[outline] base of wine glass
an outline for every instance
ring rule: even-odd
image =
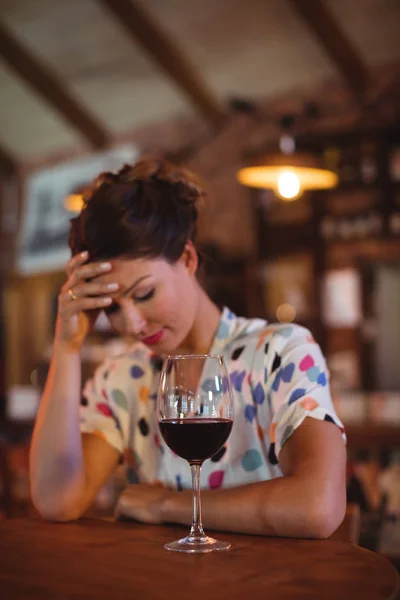
[[[230,550],[231,544],[227,542],[217,540],[213,538],[206,536],[197,537],[189,535],[179,540],[165,544],[164,548],[168,550],[189,553],[207,553],[215,551],[219,551]]]

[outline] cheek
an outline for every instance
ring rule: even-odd
[[[176,278],[174,281],[163,287],[159,294],[154,299],[152,310],[153,314],[157,316],[158,319],[168,321],[171,325],[185,322],[192,319],[192,290],[185,279]]]
[[[162,322],[166,320],[170,320],[171,318],[177,310],[177,302],[174,294],[172,288],[164,289],[157,294],[151,304],[151,313],[155,321],[156,320]]]

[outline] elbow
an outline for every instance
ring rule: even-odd
[[[83,510],[76,506],[71,505],[71,503],[59,498],[50,498],[49,495],[43,496],[38,494],[31,490],[31,498],[34,507],[42,518],[48,521],[62,523],[76,520],[82,516]]]
[[[36,507],[40,515],[43,519],[51,522],[60,523],[65,523],[77,520],[81,515],[77,512],[65,510],[61,507],[51,507],[47,506],[45,507]]]
[[[61,505],[52,504],[46,503],[40,504],[34,502],[34,506],[44,520],[60,523],[64,523],[73,521],[79,519],[81,515],[80,511],[68,509],[68,508]]]
[[[55,522],[66,522],[75,520],[81,517],[88,505],[87,499],[87,495],[81,481],[69,483],[68,485],[54,481],[55,478],[45,472],[38,472],[31,469],[30,476],[30,496],[33,505],[43,519]]]
[[[336,499],[320,503],[313,510],[308,523],[308,537],[315,539],[325,539],[330,537],[337,529],[341,524],[345,516],[346,508],[346,501],[344,497],[343,499]]]

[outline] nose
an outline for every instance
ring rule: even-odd
[[[121,305],[121,308],[124,321],[124,328],[127,334],[130,335],[137,336],[144,331],[146,324],[146,320],[141,312],[135,304],[129,299]]]

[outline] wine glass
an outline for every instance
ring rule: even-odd
[[[189,355],[167,356],[163,362],[158,395],[158,416],[160,432],[167,445],[177,455],[187,460],[191,468],[193,495],[193,518],[191,530],[188,536],[165,545],[165,549],[193,553],[200,553],[229,549],[229,543],[216,540],[204,534],[201,515],[200,484],[200,475],[202,463],[217,453],[228,439],[233,425],[233,398],[231,386],[223,356],[218,354],[210,355]]]

